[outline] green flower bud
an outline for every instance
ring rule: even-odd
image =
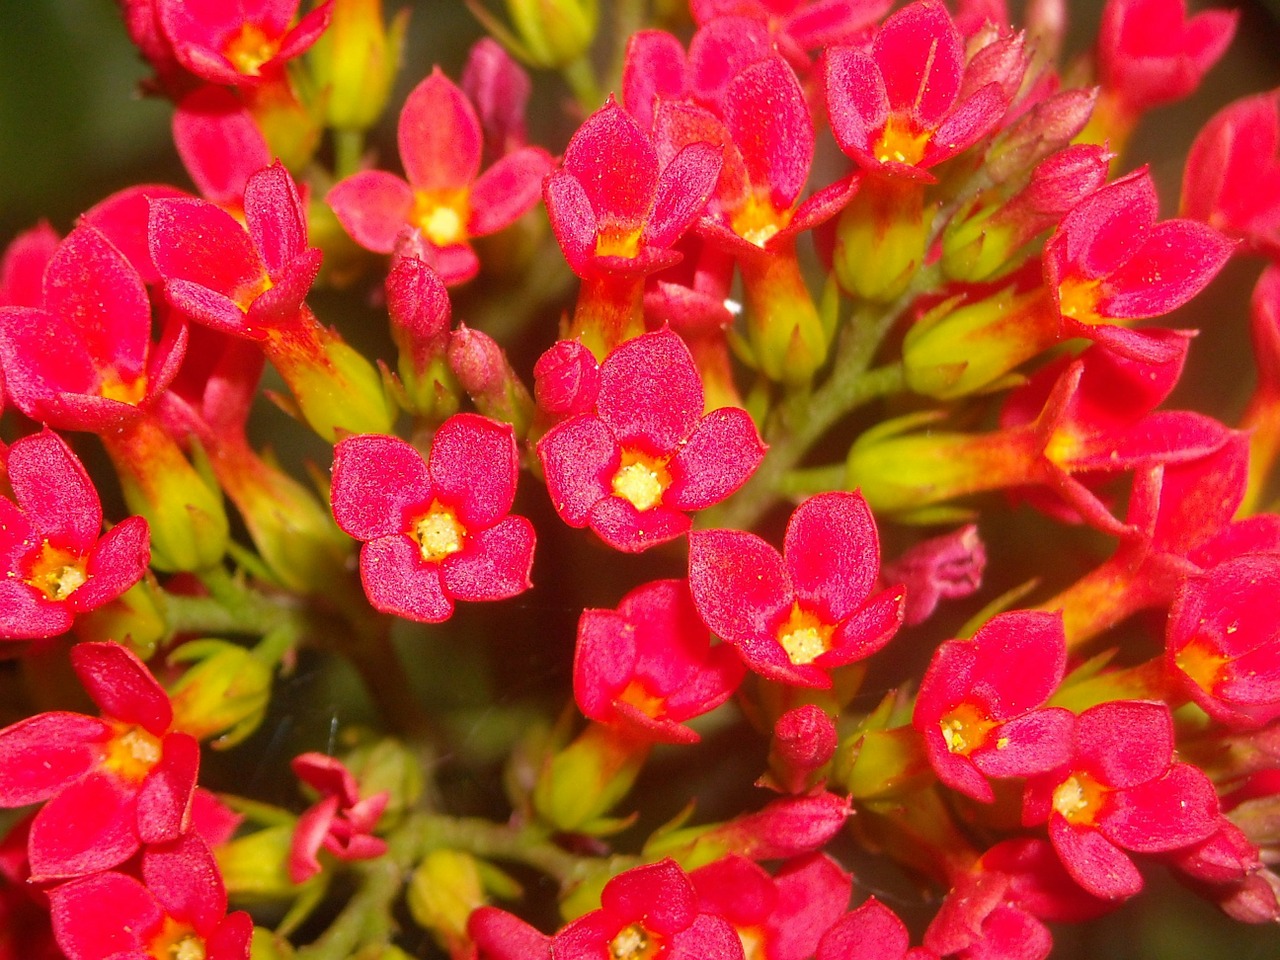
[[[269,702],[273,675],[272,667],[249,650],[227,641],[212,639],[185,642],[168,656],[170,662],[192,664],[169,688],[169,696],[174,708],[174,726],[201,740],[215,738],[213,746],[220,749],[230,747],[244,739],[258,727]]]
[[[381,0],[335,0],[330,26],[311,48],[308,60],[314,82],[323,93],[323,102],[327,124],[339,130],[364,130],[374,125],[382,115],[398,70],[410,11],[407,7],[398,11],[388,24],[384,22]]]

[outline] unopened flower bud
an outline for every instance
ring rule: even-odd
[[[458,950],[467,943],[467,921],[472,911],[484,904],[485,898],[479,868],[475,857],[463,851],[450,849],[434,849],[414,869],[407,888],[406,901],[414,920],[433,935],[439,944],[453,956],[459,956]]]
[[[540,816],[556,828],[563,831],[590,832],[604,816],[631,788],[651,749],[652,743],[628,735],[620,728],[593,722],[570,744],[546,758],[533,791],[533,806]]]
[[[598,5],[596,0],[506,0],[506,5],[528,60],[538,67],[556,69],[565,67],[584,56],[595,38],[598,26]]]
[[[578,341],[560,340],[544,352],[534,366],[535,396],[539,408],[556,417],[564,417],[588,412],[594,408],[600,380],[599,365],[591,351]]]
[[[463,70],[461,81],[462,89],[474,106],[484,134],[486,149],[496,158],[527,144],[525,113],[531,90],[531,81],[528,75],[500,44],[486,36],[473,45]]]
[[[451,336],[447,353],[449,365],[459,383],[484,415],[511,424],[519,436],[524,436],[532,420],[533,400],[510,364],[502,348],[487,334],[460,324]]]
[[[770,749],[769,764],[771,780],[786,793],[804,793],[815,784],[815,775],[833,758],[838,742],[834,724],[829,716],[819,707],[809,704],[788,711],[779,718],[775,725]]]
[[[399,64],[410,9],[406,7],[397,12],[389,23],[384,23],[381,0],[335,0],[330,25],[312,47],[308,61],[314,81],[326,94],[323,100],[327,125],[340,130],[364,130],[374,125],[383,113]]]
[[[985,548],[975,525],[968,525],[951,533],[926,540],[912,547],[895,562],[883,565],[881,575],[886,583],[902,582],[906,588],[904,625],[909,626],[922,622],[930,616],[941,599],[956,599],[968,596],[980,588],[986,563]]]
[[[229,896],[245,900],[282,900],[297,895],[298,887],[288,878],[287,865],[294,828],[293,824],[281,824],[244,835],[219,846],[214,853]]]
[[[389,827],[398,815],[412,808],[421,796],[424,788],[424,781],[421,763],[411,750],[399,741],[391,738],[384,738],[372,743],[360,745],[345,756],[345,763],[365,795],[386,793],[388,798],[381,822]]]
[[[249,650],[230,642],[216,639],[205,639],[186,642],[169,654],[168,661],[191,664],[175,683],[170,685],[169,694],[174,710],[174,726],[201,740],[214,739],[214,747],[227,748],[241,741],[258,727],[269,702],[273,671],[270,665]]]
[[[1037,104],[1001,135],[988,152],[985,165],[987,173],[993,182],[1000,183],[1029,169],[1041,160],[1070,143],[1083,130],[1093,111],[1098,95],[1097,89],[1072,88],[1056,94]]]
[[[142,660],[148,660],[168,631],[157,589],[153,581],[144,578],[122,594],[102,606],[77,616],[72,629],[81,642],[102,642],[114,640],[126,646]]]
[[[888,303],[902,294],[924,260],[927,233],[933,212],[925,213],[923,184],[913,181],[876,178],[867,180],[837,220],[833,265],[836,277],[847,292],[873,302]]]

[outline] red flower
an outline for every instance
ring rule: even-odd
[[[959,153],[993,130],[1002,118],[1010,100],[1000,82],[993,80],[967,92],[964,41],[944,6],[934,0],[922,0],[897,11],[882,24],[868,54],[855,47],[835,47],[827,51],[824,84],[832,130],[843,152],[865,170],[930,182],[935,178],[925,170]]]
[[[1239,99],[1214,115],[1197,135],[1187,155],[1182,184],[1181,215],[1203,221],[1233,238],[1242,239],[1253,249],[1273,255],[1280,251],[1280,119],[1277,94],[1273,92]]]
[[[551,954],[559,960],[641,960],[659,956],[667,960],[744,960],[743,945],[731,926],[721,917],[700,911],[696,892],[689,878],[672,859],[633,868],[611,879],[603,889],[600,908],[568,924],[552,938]]]
[[[1024,796],[1023,821],[1026,826],[1048,821],[1049,837],[1065,868],[1085,890],[1103,899],[1122,899],[1135,895],[1142,887],[1142,876],[1126,852],[1163,852],[1198,843],[1213,834],[1219,825],[1218,799],[1212,783],[1199,768],[1173,760],[1173,725],[1169,709],[1164,703],[1144,701],[1111,701],[1087,709],[1077,719],[1071,745],[1072,758],[1060,768],[1028,781]]]
[[[732,494],[751,476],[765,452],[751,418],[740,408],[723,408],[702,416],[704,402],[701,382],[687,347],[674,332],[664,330],[633,339],[612,352],[602,365],[595,412],[572,417],[553,427],[537,445],[552,502],[562,519],[573,527],[589,526],[606,542],[620,550],[637,553],[680,536],[692,526],[687,512],[706,508]]]
[[[19,639],[55,636],[69,630],[76,615],[96,608],[119,595],[141,579],[150,560],[148,523],[141,517],[131,516],[100,536],[103,518],[99,495],[80,462],[61,438],[47,430],[15,441],[7,453],[7,471],[17,504],[0,495],[0,567],[6,574],[0,578],[0,638]]]
[[[1103,9],[1096,49],[1099,76],[1107,93],[1117,101],[1122,113],[1132,117],[1150,108],[1184,98],[1197,88],[1202,78],[1225,51],[1233,37],[1238,11],[1210,10],[1187,19],[1185,0],[1109,0]]]
[[[39,307],[43,299],[42,282],[44,273],[57,248],[60,239],[48,222],[41,222],[36,226],[18,235],[5,250],[0,263],[0,307],[12,306]]]
[[[523,517],[508,515],[513,503],[518,471],[516,446],[512,428],[475,414],[459,414],[446,421],[437,432],[427,461],[407,443],[392,436],[362,435],[345,439],[336,446],[332,486],[332,509],[338,525],[351,536],[366,542],[360,553],[360,568],[366,594],[376,609],[424,622],[440,622],[451,617],[455,599],[473,601],[506,599],[528,589],[534,542],[533,526]]]
[[[682,723],[717,707],[731,696],[744,675],[742,664],[727,646],[710,646],[710,635],[698,616],[683,580],[662,580],[640,586],[620,600],[617,611],[586,609],[580,619],[574,663],[574,697],[585,716],[603,723],[618,722],[642,739],[669,742],[697,743],[700,736]]]
[[[869,27],[892,5],[884,0],[691,0],[690,9],[695,21],[701,25],[728,16],[744,18],[759,22],[770,30],[784,54],[793,62],[804,62],[803,51],[852,40]]]
[[[227,895],[214,858],[205,843],[193,834],[176,841],[146,849],[141,862],[142,881],[111,870],[58,886],[49,893],[55,937],[69,960],[170,960],[192,957],[207,960],[248,960],[253,923],[243,910],[227,915]]]
[[[6,774],[0,785],[0,806],[15,807],[47,801],[32,823],[28,851],[32,873],[37,880],[75,876],[109,869],[129,859],[142,845],[172,841],[187,831],[199,762],[199,747],[193,736],[171,730],[173,711],[167,695],[137,657],[116,643],[81,643],[70,654],[78,677],[102,712],[101,719],[62,711],[38,714],[0,731],[0,767]]]
[[[524,147],[506,155],[480,175],[483,142],[479,120],[464,93],[437,68],[410,93],[401,112],[398,130],[399,148],[408,181],[385,171],[365,170],[338,183],[325,197],[346,230],[362,246],[379,253],[392,253],[397,236],[406,225],[418,228],[435,253],[434,265],[447,285],[461,284],[475,276],[480,265],[468,239],[496,232],[512,224],[536,203],[542,179],[553,163],[542,148]]]
[[[565,152],[562,168],[549,175],[543,187],[549,218],[570,267],[582,277],[611,273],[646,274],[669,266],[680,257],[671,248],[701,213],[717,182],[722,163],[720,146],[702,142],[690,143],[661,165],[653,142],[634,119],[611,98],[606,105],[587,119],[574,135]]]
[[[386,842],[371,833],[389,801],[389,791],[383,791],[361,800],[355,776],[339,761],[320,753],[305,753],[294,758],[290,765],[298,778],[321,794],[320,800],[299,817],[290,849],[288,867],[290,879],[296,884],[303,883],[323,868],[316,855],[322,848],[343,861],[355,861],[375,858],[386,852]]]
[[[912,960],[936,960],[936,954],[924,947],[910,948],[910,933],[903,921],[872,895],[863,904],[834,923],[823,936],[817,947],[816,960]]]
[[[1100,342],[1122,354],[1151,361],[1168,359],[1168,352],[1142,332],[1126,330],[1123,325],[1139,319],[1161,316],[1189,301],[1209,283],[1229,258],[1233,245],[1210,227],[1197,221],[1177,219],[1157,222],[1158,208],[1154,184],[1147,168],[1143,168],[1098,190],[1068,213],[1045,245],[1043,260],[1045,281],[1061,316],[1063,338],[1083,337]]]
[[[752,947],[749,957],[773,960],[804,960],[812,955],[820,937],[843,913],[848,904],[852,887],[852,877],[827,856],[815,854],[788,862],[772,877],[752,861],[740,856],[729,856],[695,870],[689,875],[699,896],[699,909],[722,917],[734,927],[743,943]]]
[[[947,641],[936,651],[922,681],[911,723],[924,737],[931,764],[944,784],[988,804],[996,799],[986,777],[1023,777],[1049,770],[1067,762],[1073,715],[1063,708],[1040,708],[1061,683],[1066,667],[1066,645],[1060,615],[1018,610],[991,618],[971,639]]]
[[[754,534],[733,530],[696,531],[690,535],[689,580],[695,604],[711,630],[736,648],[751,669],[768,678],[803,686],[830,687],[829,670],[864,658],[880,649],[895,633],[902,620],[904,595],[901,585],[871,596],[879,571],[879,544],[872,514],[858,493],[833,492],[809,498],[795,510],[787,527],[783,555]]]
[[[155,0],[157,17],[177,59],[187,70],[212,83],[227,85],[249,85],[283,75],[285,62],[305,52],[325,30],[332,15],[333,1],[326,0],[293,25],[300,0],[239,0],[233,3],[222,0]]]
[[[41,305],[0,307],[0,357],[8,396],[23,413],[56,428],[97,431],[121,425],[138,417],[138,408],[160,394],[176,372],[185,348],[185,327],[180,321],[166,325],[165,337],[158,348],[151,343],[151,306],[138,271],[102,233],[90,226],[79,226],[57,246],[44,273]]]
[[[1172,675],[1180,679],[1182,689],[1211,716],[1233,728],[1256,728],[1280,717],[1280,635],[1277,631],[1280,596],[1280,554],[1248,554],[1224,562],[1187,579],[1170,609],[1167,631],[1167,653]]]

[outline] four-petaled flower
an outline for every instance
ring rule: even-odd
[[[704,415],[703,386],[688,349],[676,334],[667,329],[635,338],[617,349],[602,363],[594,413],[579,414],[554,426],[537,445],[553,504],[563,520],[574,527],[590,526],[607,544],[627,552],[638,552],[681,536],[692,526],[688,511],[703,509],[729,496],[749,478],[765,452],[751,417],[739,408],[721,408]]]
[[[894,635],[903,618],[904,591],[900,585],[871,595],[879,573],[879,543],[874,521],[865,500],[857,493],[833,492],[809,498],[795,510],[787,527],[782,555],[755,534],[734,530],[696,531],[690,534],[689,582],[699,613],[713,632],[736,647],[750,669],[768,678],[796,685],[826,688],[832,684],[827,671],[865,658],[880,649]]]
[[[157,18],[176,58],[183,67],[210,83],[237,86],[258,84],[268,79],[280,79],[284,77],[285,62],[302,54],[320,37],[331,19],[334,3],[330,0],[319,4],[295,24],[300,0],[240,0],[236,2],[221,0],[154,0]]]
[[[361,576],[367,596],[376,609],[424,622],[442,622],[452,615],[455,599],[474,601],[506,599],[528,589],[534,542],[533,526],[524,517],[508,515],[514,500],[518,468],[513,428],[474,414],[457,414],[439,428],[426,461],[409,443],[392,436],[369,434],[346,438],[336,446],[332,485],[332,511],[340,528],[365,543],[360,554]]]
[[[49,430],[17,440],[7,453],[8,478],[17,504],[0,495],[0,609],[0,639],[50,638],[69,629],[76,615],[96,608],[124,592],[143,576],[150,558],[148,525],[142,517],[131,516],[100,537],[103,515],[98,494],[79,460],[61,438]]]
[[[410,93],[401,112],[398,130],[399,151],[408,181],[388,172],[376,170],[361,171],[339,182],[325,197],[346,230],[360,245],[379,253],[392,253],[398,235],[407,226],[417,228],[434,253],[433,265],[447,285],[461,284],[475,276],[480,265],[469,238],[490,234],[511,225],[538,201],[542,178],[552,166],[551,156],[539,147],[522,147],[504,156],[480,174],[484,136],[476,113],[465,94],[437,68]]]
[[[0,783],[0,807],[19,807],[47,800],[32,822],[27,854],[36,880],[84,875],[116,867],[137,852],[141,845],[174,841],[189,830],[200,750],[193,736],[172,729],[173,708],[163,689],[133,653],[116,643],[81,643],[70,652],[79,679],[102,712],[101,718],[66,712],[41,713],[0,730],[0,768],[6,772]]]

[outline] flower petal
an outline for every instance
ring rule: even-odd
[[[469,532],[491,526],[511,511],[518,475],[517,451],[513,427],[474,413],[451,416],[438,430],[433,440],[427,464],[435,496],[455,509],[461,522]]]
[[[667,466],[674,478],[663,500],[676,509],[688,511],[702,509],[722,500],[740,488],[757,468],[764,455],[765,447],[749,414],[739,408],[721,408],[707,414],[697,425]]]
[[[514,596],[532,587],[529,577],[532,566],[535,536],[532,524],[525,517],[509,516],[493,526],[470,533],[462,550],[445,558],[440,565],[440,574],[445,593],[457,599],[472,601],[499,600]]]
[[[797,595],[805,604],[820,612],[825,621],[833,624],[845,618],[865,600],[879,574],[879,542],[874,520],[865,500],[859,493],[833,492],[811,497],[796,508],[788,524],[784,545],[787,568]]]
[[[730,643],[741,644],[766,639],[776,644],[775,631],[794,601],[794,594],[781,557],[773,547],[753,534],[731,529],[690,532],[689,567],[689,585],[700,616],[714,633]]]
[[[427,464],[411,445],[396,437],[377,434],[363,434],[344,439],[335,446],[331,487],[332,511],[338,525],[351,536],[366,541],[406,532],[413,512],[423,512],[429,506],[434,490]]]
[[[601,367],[601,383],[597,403],[599,416],[609,427],[621,445],[637,447],[651,454],[663,455],[676,452],[679,442],[687,438],[701,418],[704,401],[701,381],[688,348],[676,333],[666,329],[638,337],[621,345],[606,358]]]
[[[167,732],[173,718],[172,706],[167,694],[139,658],[125,647],[115,642],[78,643],[71,651],[71,662],[81,683],[106,717],[141,726],[156,737]]]
[[[436,623],[449,619],[455,606],[442,587],[440,564],[422,562],[416,543],[406,536],[395,535],[373,540],[362,548],[360,556],[361,579],[367,596],[375,609],[422,622]]]

